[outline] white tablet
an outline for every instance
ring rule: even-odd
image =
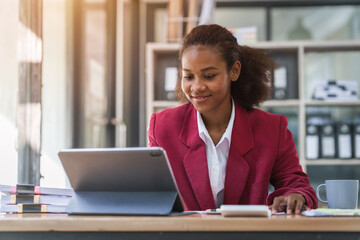
[[[144,147],[134,147],[132,148],[99,148],[69,149],[60,151],[58,155],[72,187],[76,191],[120,191],[124,192],[163,191],[177,191],[175,184],[165,151],[161,148],[157,147],[150,148]]]
[[[183,212],[183,206],[177,191],[176,183],[173,176],[165,151],[161,148],[156,148],[124,148],[82,149],[73,149],[63,150],[59,152],[59,157],[71,184],[75,192],[66,209],[68,214],[74,214],[99,215],[103,214],[110,215],[169,215],[175,213]]]

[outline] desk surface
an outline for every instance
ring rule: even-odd
[[[41,231],[88,232],[160,232],[245,232],[346,232],[360,232],[360,217],[325,217],[311,218],[302,216],[288,215],[279,215],[266,218],[225,217],[214,215],[206,215],[196,214],[184,216],[161,217],[127,216],[69,216],[65,214],[2,214],[0,217],[0,232],[37,232]]]

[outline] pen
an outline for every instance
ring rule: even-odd
[[[208,209],[204,212],[212,214],[221,213],[221,209],[217,208],[218,209]]]

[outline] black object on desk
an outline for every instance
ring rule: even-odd
[[[59,156],[66,173],[75,192],[68,206],[67,211],[69,214],[114,215],[169,215],[173,212],[183,212],[183,206],[178,194],[176,184],[171,171],[165,151],[161,148],[105,148],[103,149],[72,149],[60,151]]]

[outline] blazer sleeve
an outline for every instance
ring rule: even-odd
[[[280,127],[278,148],[278,152],[277,156],[272,172],[270,182],[276,189],[268,196],[266,201],[267,205],[272,205],[274,197],[285,195],[292,193],[298,193],[304,196],[306,201],[306,205],[311,208],[317,208],[317,200],[316,195],[314,189],[310,185],[309,179],[306,173],[304,173],[300,164],[296,149],[295,144],[293,140],[291,132],[287,128],[287,120],[285,116],[281,116],[280,121]]]
[[[155,135],[156,119],[156,113],[153,113],[151,116],[148,129],[148,139],[149,141],[148,146],[151,147],[157,147],[159,146],[155,139]]]

